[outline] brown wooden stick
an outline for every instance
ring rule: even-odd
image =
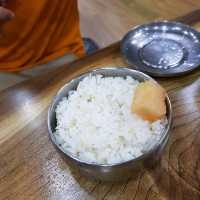
[[[196,9],[198,10],[195,10],[182,16],[175,18],[174,21],[176,21],[184,23],[189,25],[193,25],[198,22],[200,21],[200,9]]]

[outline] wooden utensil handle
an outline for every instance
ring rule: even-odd
[[[200,21],[200,9],[196,9],[198,10],[195,10],[189,13],[182,16],[178,17],[172,20],[184,23],[189,25],[193,25],[198,22]]]

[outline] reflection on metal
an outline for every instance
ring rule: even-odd
[[[189,26],[176,22],[160,21],[162,22],[155,22],[139,26],[127,33],[123,39],[121,45],[121,51],[128,63],[136,66],[138,70],[142,71],[154,76],[167,77],[179,75],[184,74],[191,71],[198,67],[200,63],[200,34]]]

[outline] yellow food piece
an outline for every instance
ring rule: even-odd
[[[133,99],[131,109],[133,113],[135,113],[144,119],[150,121],[155,121],[160,119],[166,115],[166,111],[165,96],[166,93],[164,89],[153,81],[146,81],[141,83],[137,86]]]

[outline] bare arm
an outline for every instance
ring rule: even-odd
[[[14,13],[11,11],[3,7],[4,6],[6,5],[6,0],[0,0],[0,20],[9,20],[13,18],[14,17]]]

